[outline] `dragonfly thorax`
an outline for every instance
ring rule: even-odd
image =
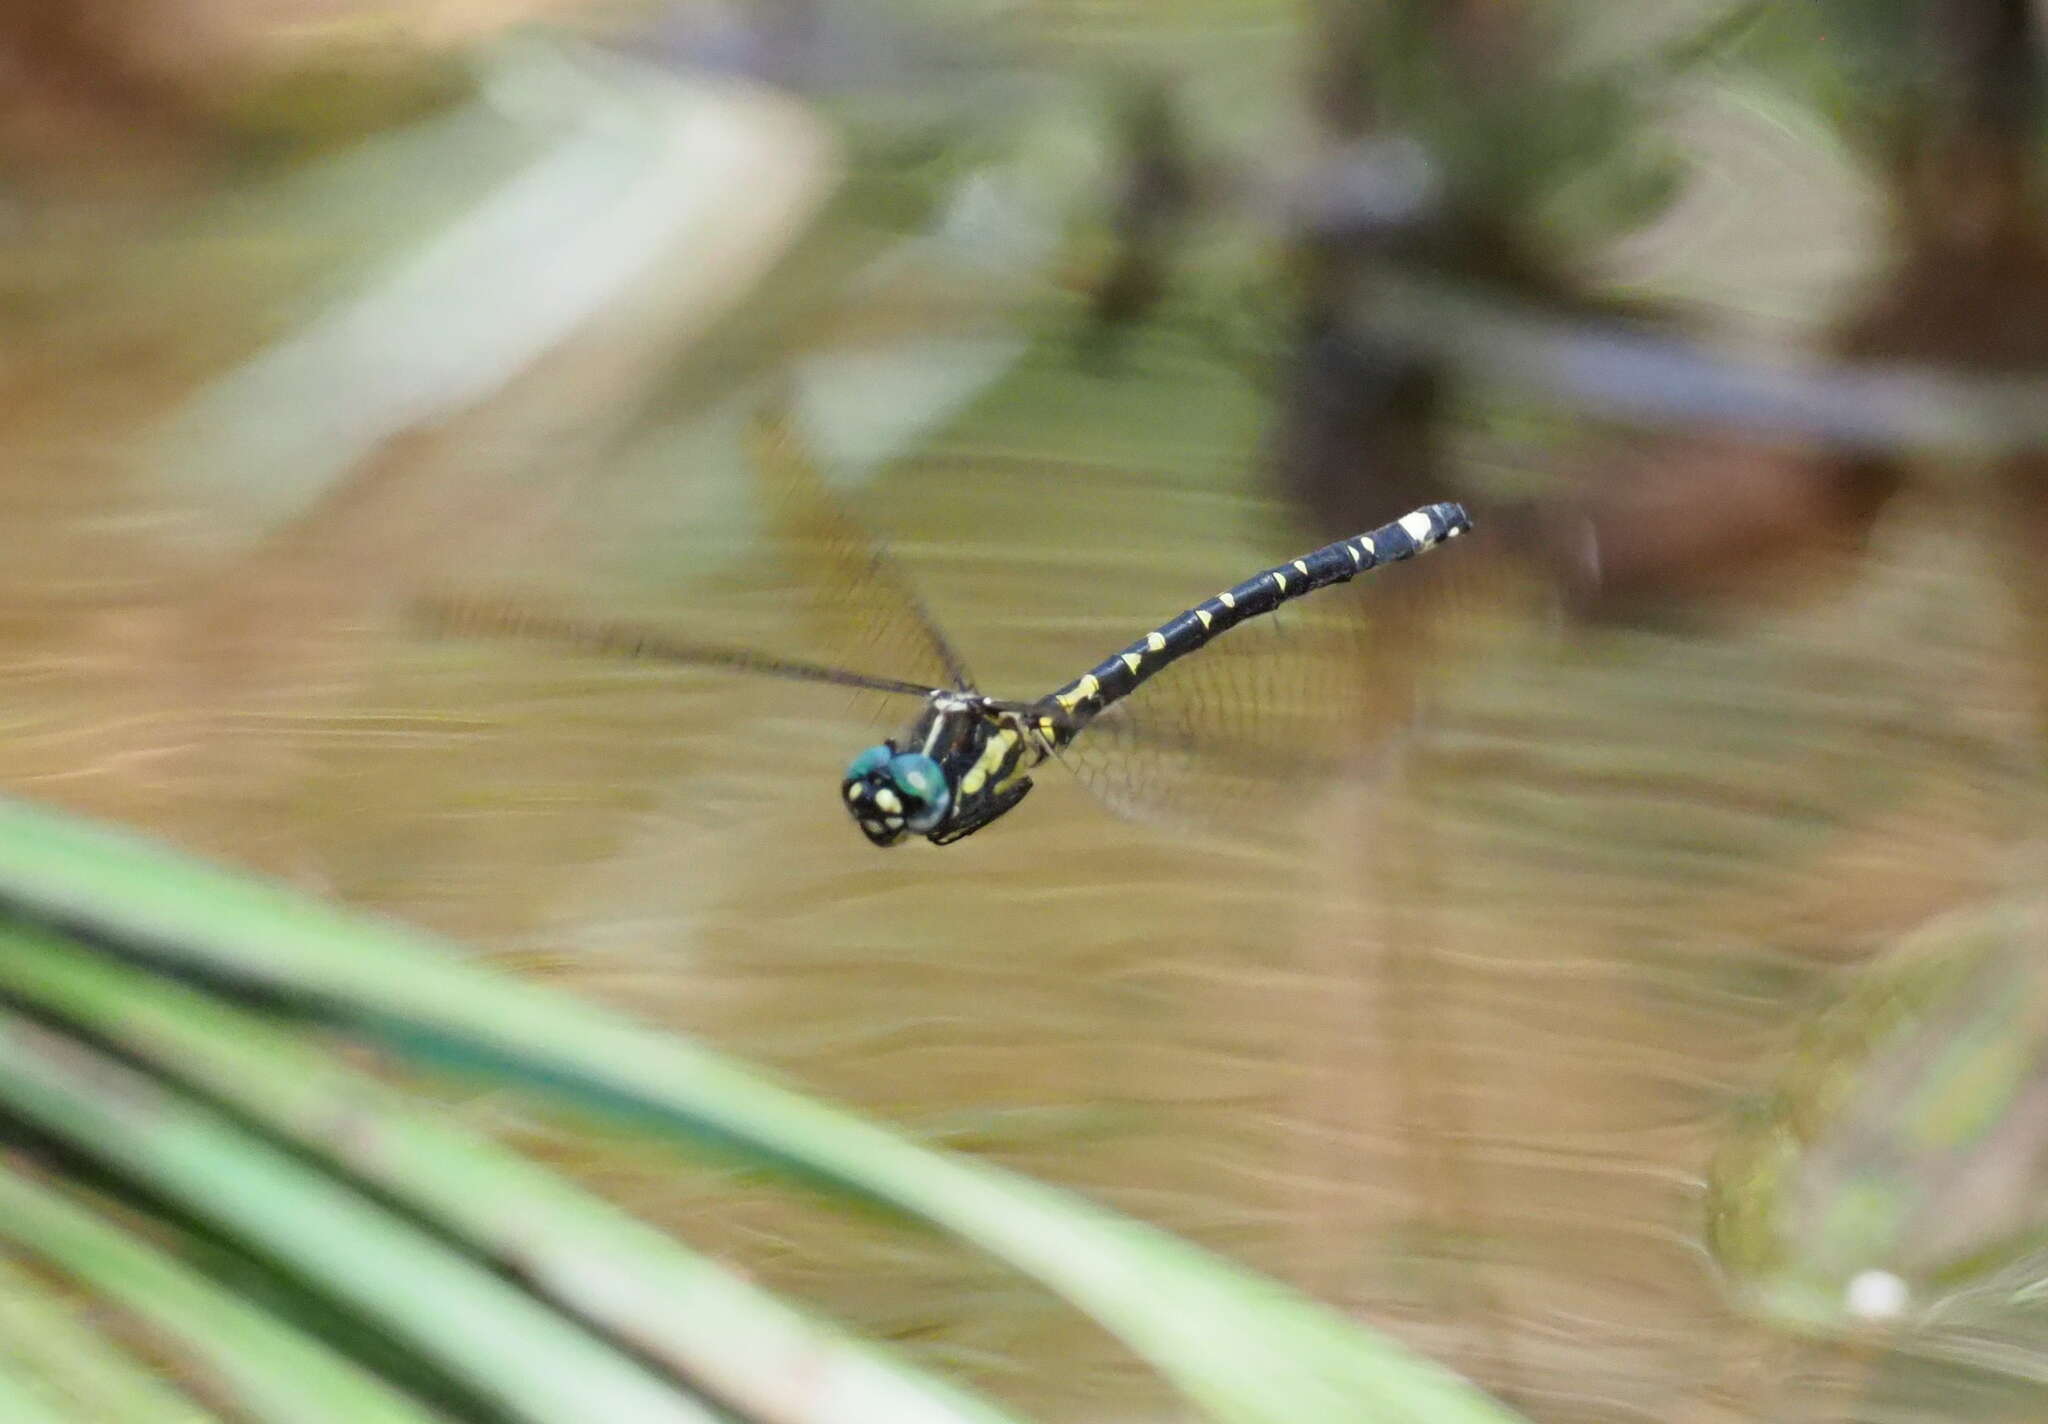
[[[901,735],[866,749],[849,766],[841,786],[844,804],[870,842],[886,848],[915,833],[941,845],[962,838],[1014,807],[1031,788],[1028,772],[1046,757],[1048,747],[1018,710],[974,693],[940,690],[932,694],[920,716]]]

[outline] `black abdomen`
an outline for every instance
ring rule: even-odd
[[[1459,504],[1442,503],[1426,506],[1374,531],[1333,544],[1264,571],[1174,617],[1041,701],[1040,708],[1059,727],[1054,739],[1062,745],[1099,712],[1124,697],[1179,658],[1198,649],[1230,629],[1319,588],[1346,581],[1381,564],[1405,559],[1470,529],[1470,519]]]

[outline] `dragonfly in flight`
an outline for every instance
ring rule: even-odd
[[[1436,502],[1378,528],[1267,568],[1165,621],[1066,684],[1034,700],[1006,700],[981,692],[952,644],[901,576],[891,578],[895,597],[946,682],[935,685],[741,649],[692,642],[647,629],[470,602],[436,604],[428,612],[444,632],[537,638],[608,653],[798,681],[838,685],[917,700],[920,706],[901,733],[860,751],[841,778],[841,801],[863,834],[879,848],[919,835],[938,846],[956,843],[1014,809],[1032,789],[1032,773],[1048,759],[1067,760],[1076,743],[1160,673],[1249,621],[1266,617],[1288,603],[1391,563],[1408,560],[1470,530],[1472,522],[1460,504]],[[789,436],[763,422],[756,426],[754,452],[763,459],[790,463]],[[872,545],[855,562],[870,571],[885,568],[886,555]],[[1129,772],[1122,751],[1112,751],[1107,770]]]

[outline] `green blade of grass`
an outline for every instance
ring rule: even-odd
[[[45,1185],[18,1173],[0,1173],[0,1234],[123,1306],[192,1356],[253,1416],[277,1424],[430,1424],[438,1415],[401,1397],[329,1348],[216,1285],[208,1278]]]
[[[1276,1283],[1233,1266],[1163,1232],[976,1162],[928,1151],[888,1131],[806,1098],[711,1052],[463,963],[452,947],[420,932],[334,910],[109,830],[17,802],[0,802],[0,903],[69,929],[107,948],[315,1013],[398,1046],[553,1089],[701,1142],[714,1142],[935,1224],[1035,1276],[1110,1329],[1216,1418],[1236,1424],[1309,1424],[1365,1418],[1435,1424],[1500,1424],[1515,1417],[1466,1382]]]
[[[727,1271],[526,1161],[409,1110],[397,1093],[249,1012],[20,927],[0,927],[0,990],[78,1025],[127,1056],[218,1099],[263,1130],[323,1156],[481,1252],[532,1289],[765,1424],[1004,1424],[1010,1417],[796,1312]]]
[[[78,1319],[75,1304],[16,1265],[10,1257],[0,1254],[0,1420],[24,1422],[84,1418],[99,1424],[206,1424],[215,1417],[160,1380],[106,1335]],[[14,1174],[0,1169],[0,1233],[18,1234],[5,1196]],[[70,1414],[57,1412],[53,1400],[63,1400]]]
[[[512,1417],[550,1424],[567,1419],[626,1419],[654,1424],[714,1424],[716,1413],[440,1241],[208,1110],[78,1041],[13,1012],[0,1011],[0,1106],[303,1275],[436,1363]]]
[[[19,1424],[77,1424],[75,1415],[70,1419],[56,1411],[30,1381],[29,1373],[19,1367],[9,1351],[0,1348],[0,1418]],[[124,1424],[118,1420],[110,1420],[108,1424]]]

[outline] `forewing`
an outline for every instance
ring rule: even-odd
[[[865,673],[939,687],[972,687],[970,673],[924,605],[913,584],[885,548],[822,476],[786,413],[778,408],[751,421],[746,434],[747,463],[760,492],[769,542],[801,596],[807,642],[828,660]]]

